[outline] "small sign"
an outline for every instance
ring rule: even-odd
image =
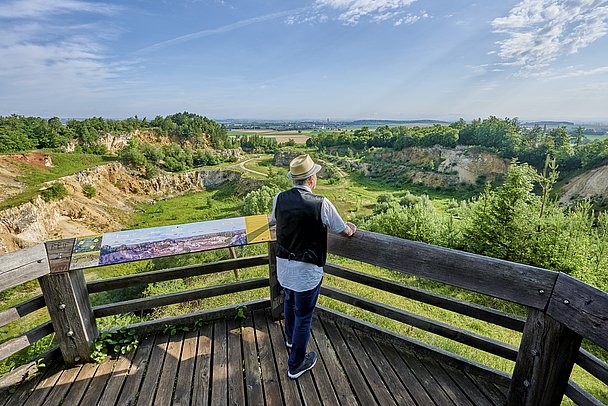
[[[79,269],[176,255],[271,241],[267,215],[251,216],[151,228],[107,233],[101,236],[94,236],[77,238],[73,248],[70,269]]]

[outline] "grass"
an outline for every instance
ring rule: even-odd
[[[46,154],[50,155],[53,162],[53,166],[49,168],[38,168],[25,163],[18,164],[21,173],[17,180],[25,184],[25,189],[20,193],[10,198],[0,202],[0,210],[17,206],[32,200],[39,192],[42,185],[46,182],[52,181],[107,162],[113,160],[113,157],[79,153],[63,153],[43,151]]]
[[[240,216],[240,199],[234,196],[230,196],[235,189],[235,185],[224,185],[223,187],[213,190],[189,194],[159,201],[153,204],[142,204],[136,207],[136,211],[129,227],[133,229],[187,223]]]

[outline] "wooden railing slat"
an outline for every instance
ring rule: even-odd
[[[511,360],[515,360],[517,356],[517,349],[507,344],[443,323],[414,314],[368,299],[358,296],[330,287],[322,286],[321,290],[321,294],[329,297],[375,313],[412,326],[453,340]]]
[[[328,252],[337,255],[408,274],[422,277],[538,309],[544,310],[551,293],[558,273],[539,268],[431,245],[367,231],[359,230],[352,238],[344,238],[330,234],[328,236]]]
[[[577,357],[576,363],[581,367],[601,381],[608,386],[608,364],[595,356],[589,352],[581,348]]]
[[[608,349],[608,294],[565,274],[560,273],[547,309],[547,314],[574,331],[605,349]]]
[[[123,328],[133,329],[141,334],[149,333],[154,331],[158,331],[168,325],[183,325],[192,324],[198,321],[206,322],[212,320],[224,317],[235,317],[238,309],[243,308],[245,313],[250,315],[255,310],[262,309],[270,307],[270,299],[264,298],[225,306],[177,316],[173,316],[160,319],[137,323],[121,327],[117,327],[109,330],[117,330]]]
[[[89,293],[94,293],[133,286],[137,286],[157,282],[194,276],[198,276],[203,275],[237,269],[241,269],[268,264],[268,255],[263,255],[220,261],[204,264],[186,266],[156,271],[141,273],[131,275],[88,282],[87,286]]]
[[[19,250],[11,253],[0,256],[0,292],[33,280],[50,272],[46,249],[44,244],[38,244],[38,245]]]
[[[46,336],[53,333],[54,331],[53,327],[50,321],[47,322],[32,329],[0,345],[0,361],[12,355],[25,348]]]
[[[604,406],[606,405],[594,397],[577,384],[570,380],[567,387],[565,391],[565,395],[573,401],[576,405],[581,406]]]
[[[44,296],[40,295],[23,302],[16,305],[6,310],[0,311],[0,327],[4,326],[25,316],[37,310],[44,308],[46,305],[43,297]]]
[[[219,285],[169,294],[120,302],[94,307],[93,310],[95,317],[101,317],[132,312],[163,306],[221,295],[269,286],[269,281],[268,277],[263,277]]]
[[[326,273],[350,280],[359,283],[422,302],[461,314],[488,322],[517,331],[523,331],[525,323],[525,318],[515,315],[503,312],[487,307],[446,296],[408,286],[386,279],[355,271],[338,265],[327,263],[324,269]]]

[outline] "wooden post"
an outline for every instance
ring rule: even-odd
[[[559,405],[567,387],[569,378],[581,343],[582,337],[540,310],[530,309],[525,326],[508,395],[507,406],[538,406]]]
[[[98,336],[98,332],[92,308],[88,294],[86,283],[82,270],[69,270],[72,249],[74,244],[74,239],[68,239],[47,242],[46,246],[50,269],[50,274],[39,278],[39,281],[61,351],[64,360],[67,365],[72,365],[76,363],[90,361],[90,350],[91,346]]]
[[[229,250],[231,254],[232,259],[237,259],[237,256],[236,251],[234,247],[229,247]],[[240,280],[240,272],[238,268],[236,269],[234,269],[234,275],[236,280]]]
[[[276,258],[277,242],[270,242],[268,245],[269,269],[270,298],[271,300],[271,313],[273,320],[279,320],[283,318],[283,300],[282,289],[278,281],[276,262]]]

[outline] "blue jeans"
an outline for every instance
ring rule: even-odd
[[[304,360],[307,346],[310,336],[310,331],[313,312],[320,292],[321,283],[316,287],[308,291],[298,292],[284,288],[284,314],[285,334],[288,342],[292,344],[290,355],[288,361],[288,367],[290,371],[294,371]]]

